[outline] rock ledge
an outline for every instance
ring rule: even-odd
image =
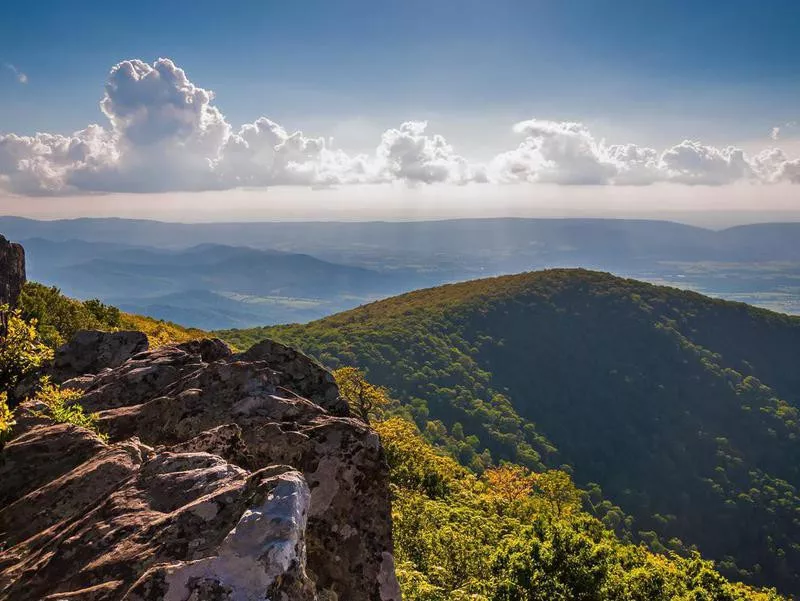
[[[111,438],[106,444],[91,432],[62,424],[51,424],[30,416],[20,419],[14,437],[0,456],[0,600],[253,601],[391,601],[401,599],[393,566],[387,465],[376,433],[349,415],[330,374],[302,354],[270,341],[237,356],[215,339],[149,349],[135,333],[103,334],[83,331],[60,352],[54,366],[59,381],[82,391],[80,403],[100,416],[101,429]]]

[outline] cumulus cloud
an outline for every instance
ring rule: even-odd
[[[565,184],[608,184],[617,171],[614,164],[609,161],[602,143],[597,141],[583,124],[571,122],[558,122],[534,119],[517,123],[514,127],[515,132],[527,136],[517,149],[500,154],[492,162],[490,171],[495,179],[502,182],[526,181]]]
[[[703,145],[698,142],[686,140],[664,152],[661,157],[661,161],[666,173],[666,179],[677,182],[689,184],[723,185],[746,179],[750,179],[753,175],[753,169],[743,150],[733,147],[729,147],[721,149]]]
[[[301,132],[288,133],[283,127],[263,116],[251,124],[244,124],[236,134],[229,137],[223,147],[220,173],[221,181],[228,186],[256,186],[301,184],[306,185],[330,185],[363,182],[368,180],[366,161],[361,157],[350,157],[341,151],[331,149],[328,141],[320,137],[307,137]]]
[[[786,181],[797,183],[796,161],[790,161],[780,149],[768,149],[755,156],[748,156],[742,149],[734,147],[719,148],[702,144],[696,141],[686,140],[661,152],[654,149],[633,144],[609,145],[593,136],[586,126],[579,123],[530,120],[518,123],[513,130],[526,136],[517,149],[500,154],[492,162],[490,171],[495,181],[504,182],[526,181],[578,185],[646,185],[662,182],[668,182],[692,185],[724,185],[744,181],[771,183]]]
[[[27,84],[29,80],[27,74],[19,70],[15,65],[6,62],[6,68],[11,71],[18,83],[23,84]]]
[[[485,175],[480,167],[470,165],[467,160],[457,154],[449,143],[440,135],[427,135],[426,130],[428,125],[427,121],[410,121],[402,124],[399,128],[387,130],[382,136],[381,141],[376,151],[376,175],[378,181],[404,180],[413,183],[467,183],[471,181],[484,181]]]
[[[800,160],[788,158],[780,149],[768,149],[753,157],[736,147],[719,148],[688,140],[662,151],[633,144],[606,144],[581,123],[533,119],[517,123],[513,129],[521,138],[519,145],[480,164],[466,159],[442,136],[429,130],[426,121],[409,121],[383,132],[373,152],[353,155],[333,146],[332,140],[286,129],[266,116],[234,128],[216,105],[214,93],[191,82],[186,73],[169,59],[159,59],[151,64],[138,60],[125,60],[111,68],[99,106],[106,124],[93,124],[68,136],[44,133],[33,136],[0,133],[0,190],[23,195],[49,195],[94,192],[141,192],[224,189],[281,185],[299,185],[315,187],[402,182],[409,185],[530,182],[569,185],[615,185],[638,186],[661,182],[695,185],[723,185],[740,181],[800,183]],[[24,75],[9,65],[21,83]],[[775,138],[783,131],[776,127]]]

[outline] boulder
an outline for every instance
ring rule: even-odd
[[[91,330],[83,330],[76,333],[70,341],[58,348],[48,372],[54,381],[60,383],[70,379],[89,374],[96,374],[104,369],[118,367],[135,355],[147,350],[149,346],[147,337],[144,333],[136,331],[107,332]]]
[[[25,255],[23,247],[21,245],[10,242],[0,234],[0,305],[6,304],[11,306],[15,306],[23,286],[26,280],[25,263]]]
[[[233,355],[218,341],[200,341],[162,347],[133,355],[121,364],[79,379],[83,407],[99,415],[100,429],[110,437],[107,444],[85,430],[30,417],[21,420],[0,459],[0,600],[99,599],[138,601],[173,600],[400,601],[393,563],[388,469],[378,435],[360,421],[331,413],[339,394],[330,375],[305,356],[280,345],[261,345],[257,352]]]
[[[349,416],[349,407],[346,401],[339,396],[339,392],[332,374],[301,352],[297,350],[269,339],[265,339],[253,346],[245,352],[237,355],[238,359],[249,361],[266,361],[272,369],[281,373],[284,380],[284,386],[288,389],[317,403],[335,415]]]

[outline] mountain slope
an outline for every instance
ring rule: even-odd
[[[553,270],[475,281],[415,292],[372,304],[309,324],[222,333],[240,347],[261,336],[271,336],[314,354],[328,365],[355,364],[366,368],[372,381],[386,386],[407,405],[416,422],[434,438],[441,429],[440,420],[458,443],[460,459],[480,470],[489,458],[514,460],[533,467],[570,465],[579,484],[599,483],[605,495],[635,517],[638,531],[653,531],[677,548],[695,544],[727,573],[752,582],[772,584],[792,593],[800,592],[800,499],[796,488],[800,485],[800,376],[796,367],[800,345],[800,319],[676,290],[582,270]]]

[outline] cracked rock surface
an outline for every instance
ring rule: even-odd
[[[388,470],[378,436],[369,427],[350,417],[330,374],[299,352],[272,342],[261,343],[246,353],[235,355],[219,340],[195,341],[151,350],[130,332],[116,338],[83,332],[61,355],[59,380],[83,393],[79,402],[89,411],[99,413],[101,430],[110,436],[107,444],[90,431],[28,415],[19,419],[12,439],[0,455],[0,600],[259,601],[399,601],[392,555]]]

